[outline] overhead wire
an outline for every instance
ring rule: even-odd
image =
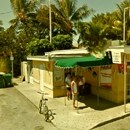
[[[6,12],[0,13],[0,15],[9,14],[7,13],[12,13],[12,11],[10,11]]]

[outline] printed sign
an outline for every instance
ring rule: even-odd
[[[12,56],[10,56],[10,60],[13,61],[14,59],[14,57]]]
[[[121,64],[121,52],[116,51],[112,51],[112,62],[117,64]]]
[[[112,73],[111,69],[110,69],[106,67],[107,68],[101,68],[100,74],[101,76],[100,84],[102,87],[109,88],[110,89],[112,85],[111,86],[112,80]]]
[[[58,82],[63,80],[62,76],[63,78],[63,73],[62,69],[55,67],[54,70],[54,81],[57,82]]]

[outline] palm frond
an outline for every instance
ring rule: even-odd
[[[71,18],[72,21],[81,20],[84,18],[88,17],[90,14],[94,12],[94,10],[92,9],[88,9],[88,6],[86,5],[84,5],[82,6],[75,11]]]

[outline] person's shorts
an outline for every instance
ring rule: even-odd
[[[69,87],[66,88],[68,89],[66,90],[71,91],[71,88]]]
[[[76,92],[74,96],[72,93],[72,100],[77,100],[77,94]]]

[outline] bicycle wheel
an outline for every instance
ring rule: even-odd
[[[42,100],[40,100],[39,105],[39,113],[42,114]]]
[[[51,110],[48,110],[48,112],[45,116],[45,121],[49,122],[54,119],[54,118],[53,114]]]
[[[42,105],[42,110],[44,115],[46,115],[48,112],[48,107],[46,105]]]

